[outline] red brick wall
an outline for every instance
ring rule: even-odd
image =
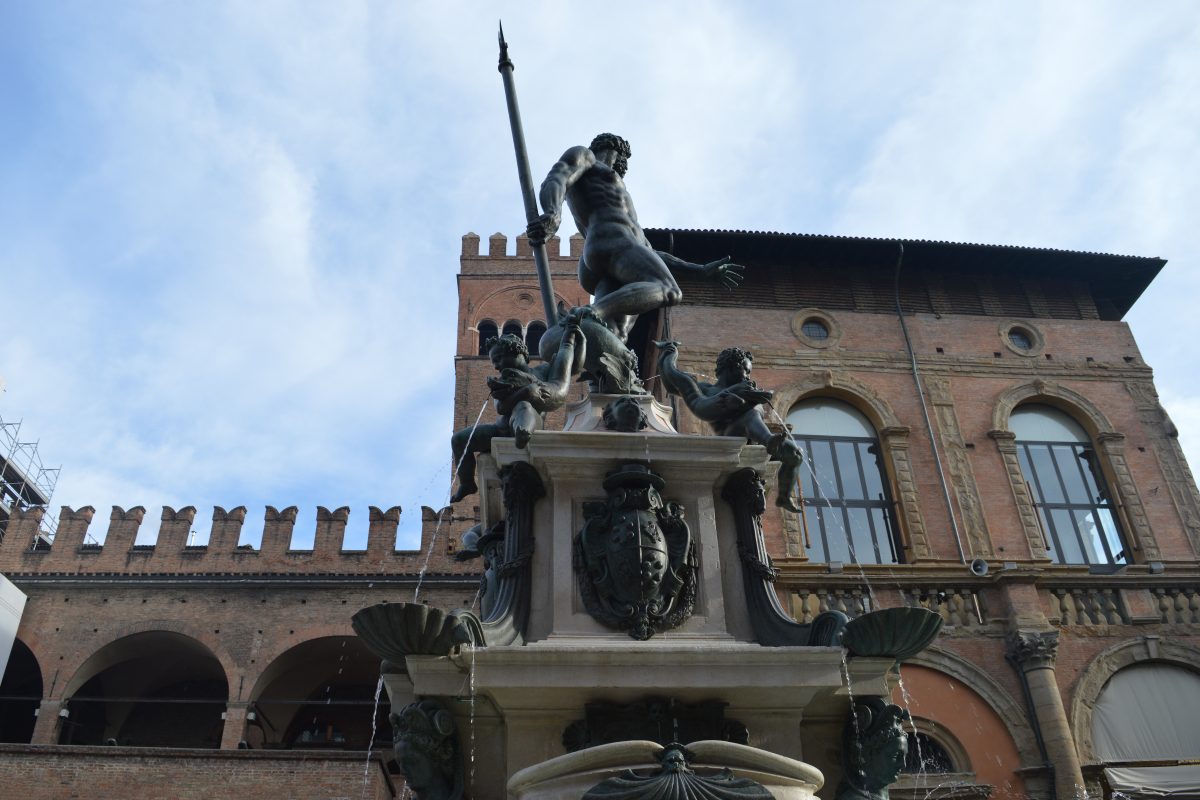
[[[26,800],[120,800],[143,798],[158,800],[276,800],[386,800],[398,796],[398,788],[384,771],[384,755],[374,754],[369,762],[360,754],[328,752],[294,752],[171,750],[113,747],[75,747],[0,745],[0,767],[4,797]]]

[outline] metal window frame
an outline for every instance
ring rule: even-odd
[[[852,564],[902,564],[903,549],[898,539],[898,528],[895,520],[888,476],[882,464],[876,464],[879,471],[881,491],[877,499],[846,499],[835,443],[853,444],[858,475],[865,493],[869,487],[863,456],[865,451],[875,457],[877,462],[881,460],[882,450],[879,439],[867,437],[823,436],[793,433],[793,440],[804,451],[807,467],[811,470],[814,484],[819,494],[819,501],[806,499],[805,507],[812,505],[821,510],[816,514],[817,530],[824,555],[828,560],[830,548],[825,512],[840,511],[841,533],[845,537]],[[862,509],[867,511],[867,519],[874,561],[862,561],[858,557],[851,532],[850,509]],[[838,497],[829,497],[813,464],[813,442],[829,443],[834,472],[833,481]],[[876,509],[882,512],[884,531],[878,531],[875,515],[869,512]],[[886,540],[890,561],[885,560],[881,537]],[[871,446],[877,449],[875,453],[870,453]]]
[[[1034,440],[1018,440],[1014,443],[1023,459],[1018,459],[1023,472],[1028,464],[1027,480],[1035,489],[1033,504],[1048,536],[1053,562],[1065,565],[1079,563],[1090,566],[1094,564],[1118,565],[1131,563],[1129,545],[1122,527],[1118,506],[1114,501],[1103,472],[1094,461],[1098,454],[1090,443]],[[1077,502],[1046,502],[1043,487],[1043,477],[1036,467],[1031,447],[1044,447],[1053,466],[1055,479],[1063,497],[1069,499],[1070,495],[1052,447],[1071,447],[1083,486],[1095,485],[1099,495],[1087,503]],[[1102,534],[1099,538],[1105,560],[1093,562],[1089,557],[1084,535],[1076,520],[1075,511],[1090,512]],[[1054,510],[1068,511],[1072,529],[1061,533],[1066,536],[1073,533],[1082,557],[1080,562],[1063,560],[1062,539],[1053,515]],[[1101,510],[1107,511],[1113,525],[1121,551],[1114,553],[1101,521]],[[1084,462],[1088,465],[1085,473]]]

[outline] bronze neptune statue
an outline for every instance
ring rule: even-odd
[[[624,342],[640,313],[678,304],[683,296],[674,274],[690,274],[718,281],[733,289],[742,280],[742,269],[727,257],[700,266],[652,248],[639,224],[631,198],[623,180],[631,153],[628,141],[607,132],[597,136],[589,147],[577,146],[568,149],[550,171],[538,195],[544,213],[529,223],[527,233],[535,247],[550,238],[559,228],[564,199],[585,241],[579,264],[579,282],[594,298],[587,312],[607,325]]]

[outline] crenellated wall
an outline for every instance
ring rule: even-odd
[[[229,510],[215,506],[207,545],[188,545],[189,535],[195,528],[197,508],[190,506],[179,509],[162,507],[157,536],[152,544],[137,544],[137,538],[147,512],[141,505],[127,510],[113,505],[106,532],[93,523],[96,511],[91,505],[76,509],[63,506],[56,538],[48,545],[38,533],[44,510],[15,511],[0,547],[0,572],[12,576],[27,574],[223,574],[227,573],[270,574],[320,573],[353,574],[420,572],[461,574],[473,571],[452,558],[461,535],[476,521],[473,516],[455,515],[450,507],[437,511],[426,506],[421,509],[422,532],[420,546],[412,550],[395,549],[402,508],[370,508],[366,549],[343,550],[350,509],[344,506],[333,510],[317,507],[312,548],[292,549],[292,540],[299,509],[295,505],[282,509],[266,506],[260,547],[239,543],[247,514],[244,505]]]

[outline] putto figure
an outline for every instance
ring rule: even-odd
[[[565,333],[553,361],[534,367],[528,365],[528,348],[520,338],[512,334],[490,339],[486,344],[493,366],[500,372],[499,376],[488,378],[488,384],[498,417],[495,422],[466,427],[456,432],[451,441],[453,457],[456,464],[459,487],[450,500],[453,504],[478,491],[476,480],[476,454],[490,452],[492,439],[496,437],[514,437],[517,448],[524,448],[533,432],[540,427],[541,415],[558,409],[564,404],[568,393],[575,357],[576,345],[580,340],[579,313],[563,319]]]
[[[728,257],[702,265],[685,261],[667,253],[653,250],[637,220],[636,212],[623,180],[631,152],[629,144],[622,138],[610,133],[599,134],[588,147],[577,146],[568,149],[550,171],[542,185],[539,198],[544,213],[528,225],[527,233],[532,244],[541,244],[553,236],[560,226],[564,198],[585,241],[579,264],[579,282],[594,298],[587,311],[605,324],[624,342],[639,315],[654,309],[678,304],[683,296],[674,274],[690,274],[717,281],[732,289],[742,280],[742,267],[730,263]]]
[[[772,433],[762,418],[761,407],[773,398],[773,392],[761,389],[751,379],[752,355],[748,350],[736,347],[727,348],[718,355],[716,363],[717,383],[699,382],[695,376],[677,368],[678,341],[655,342],[662,350],[659,361],[659,373],[668,391],[682,398],[694,415],[708,423],[717,435],[744,437],[749,442],[766,446],[771,458],[781,462],[775,505],[796,512],[802,512],[792,496],[803,454],[787,433]]]

